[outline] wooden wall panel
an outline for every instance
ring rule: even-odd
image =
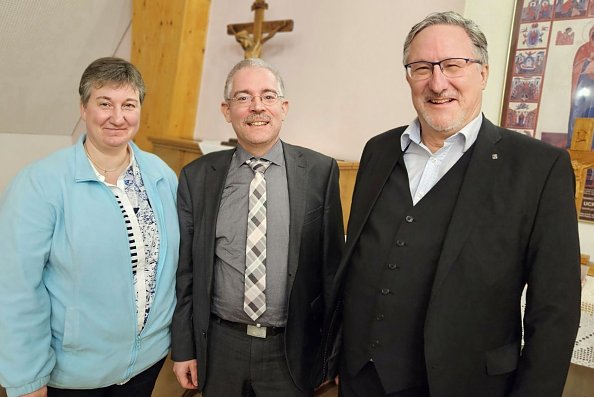
[[[153,150],[148,136],[192,139],[197,109],[210,4],[210,0],[133,0],[132,45],[131,61],[137,66],[143,75],[147,88],[147,93],[142,111],[141,126],[135,141],[144,150]]]

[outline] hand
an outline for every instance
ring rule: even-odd
[[[197,370],[197,359],[187,360],[189,361],[175,362],[173,364],[173,371],[179,383],[183,388],[188,389],[197,389],[198,385]]]
[[[22,397],[47,397],[47,387],[45,386],[31,393],[20,396]]]
[[[317,395],[320,393],[324,393],[332,388],[336,385],[338,385],[338,375],[333,379],[329,379],[325,381],[320,385],[314,389],[314,391]]]

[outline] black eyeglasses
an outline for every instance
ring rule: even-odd
[[[271,106],[277,103],[278,99],[284,96],[279,95],[275,92],[268,92],[261,95],[256,95],[256,96],[245,93],[241,93],[237,94],[232,98],[226,100],[234,102],[237,106],[244,107],[250,106],[252,102],[255,98],[259,98],[265,106]]]
[[[448,58],[443,60],[434,62],[426,61],[420,61],[414,62],[404,65],[408,75],[411,79],[416,81],[428,79],[432,76],[435,67],[437,64],[445,77],[452,78],[461,77],[465,75],[468,64],[474,63],[483,65],[481,60],[469,58]]]

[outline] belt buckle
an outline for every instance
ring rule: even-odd
[[[265,327],[260,326],[260,324],[256,324],[258,325],[247,325],[247,335],[254,337],[262,338],[266,338],[266,334],[267,328]]]

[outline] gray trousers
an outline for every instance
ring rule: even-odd
[[[299,390],[293,381],[289,373],[284,352],[284,333],[279,334],[265,338],[252,337],[241,331],[212,320],[209,331],[208,353],[205,384],[203,391],[203,397],[310,397],[314,394],[312,390],[304,391]]]

